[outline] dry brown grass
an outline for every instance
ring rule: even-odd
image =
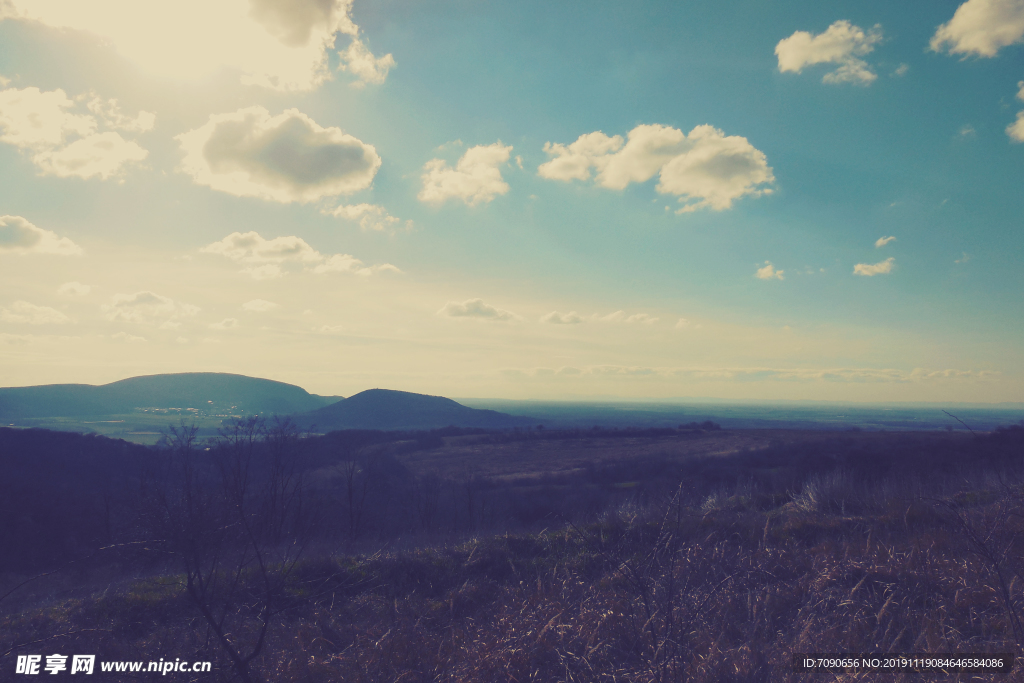
[[[368,556],[311,558],[292,569],[264,649],[251,666],[256,679],[283,683],[559,681],[578,683],[630,682],[923,681],[938,675],[861,673],[803,674],[792,670],[793,653],[921,652],[1021,652],[1020,616],[1024,605],[1024,483],[1019,442],[1000,443],[992,456],[946,472],[939,464],[921,474],[880,477],[836,467],[797,480],[775,477],[776,464],[770,462],[758,480],[741,476],[726,484],[727,463],[698,483],[683,484],[673,497],[644,505],[635,502],[586,525],[567,524],[540,533],[495,535],[455,545]],[[135,582],[126,588],[22,611],[0,621],[0,653],[12,644],[51,639],[13,652],[95,652],[102,659],[156,659],[169,656],[217,661],[221,678],[231,680],[230,665],[182,592],[182,576]],[[951,674],[943,680],[1024,680],[1019,667],[1012,674]],[[245,615],[257,602],[239,602],[235,639],[247,638]],[[14,669],[7,657],[1,677]]]

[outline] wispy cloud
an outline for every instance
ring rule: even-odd
[[[200,310],[198,306],[176,301],[168,297],[149,291],[140,291],[132,294],[115,294],[110,304],[102,306],[106,318],[111,321],[119,321],[151,325],[159,325],[165,329],[172,329],[178,326],[181,319],[194,317]]]
[[[11,323],[38,325],[51,324],[63,324],[70,323],[71,319],[60,311],[50,307],[36,305],[22,300],[12,303],[9,308],[0,308],[0,320]]]
[[[557,324],[578,324],[584,321],[583,317],[574,311],[571,311],[563,314],[556,311],[552,311],[540,318],[541,322]]]
[[[886,237],[881,237],[875,241],[875,248],[881,248],[885,246],[891,242],[897,239],[895,236],[890,236]]]
[[[855,265],[853,272],[854,274],[868,277],[880,274],[888,274],[893,270],[895,263],[895,258],[891,257],[883,261],[873,264],[860,263]]]
[[[328,256],[317,251],[304,240],[296,236],[283,236],[267,240],[254,231],[245,233],[235,232],[218,241],[201,248],[199,252],[219,255],[247,265],[243,272],[258,280],[274,279],[285,276],[284,265],[288,264],[318,274],[346,272],[364,276],[387,271],[401,273],[400,269],[391,264],[366,265],[360,260],[349,254],[336,254]]]
[[[516,314],[496,307],[486,303],[480,298],[466,300],[462,302],[447,302],[436,314],[448,317],[469,318],[498,321],[512,321],[520,318]]]
[[[502,373],[527,377],[570,376],[579,378],[596,377],[626,377],[659,379],[716,380],[727,380],[744,382],[767,381],[861,383],[922,383],[949,380],[976,381],[994,380],[1000,376],[1001,372],[984,370],[940,369],[915,368],[910,370],[886,368],[853,368],[847,367],[813,368],[731,367],[696,366],[692,367],[608,365],[590,365],[582,368],[572,366],[559,368],[538,367],[532,368],[505,368]]]

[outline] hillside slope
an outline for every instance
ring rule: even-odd
[[[206,411],[223,411],[286,414],[310,411],[330,403],[338,397],[322,397],[310,394],[300,387],[276,381],[226,373],[204,373],[198,372],[142,376],[126,379],[103,385],[67,384],[6,388],[0,388],[0,418],[74,417],[131,413],[138,408],[194,408]]]
[[[315,426],[318,431],[348,429],[413,430],[432,429],[450,426],[488,428],[507,428],[537,424],[533,418],[513,416],[491,410],[482,410],[469,408],[447,398],[386,389],[370,389],[320,409],[292,417],[302,426]]]

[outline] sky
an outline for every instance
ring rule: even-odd
[[[345,396],[375,387],[457,397],[553,400],[711,398],[754,400],[1024,402],[1024,0],[772,2],[601,1],[239,0],[142,3],[131,0],[0,0],[0,386],[95,383],[164,372],[230,372],[294,383],[316,393]]]

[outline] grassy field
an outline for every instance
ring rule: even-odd
[[[325,442],[313,462],[308,500],[333,492],[335,505],[322,507],[300,553],[293,552],[301,517],[275,517],[293,532],[254,544],[203,526],[220,569],[206,574],[182,561],[187,551],[168,541],[156,555],[132,552],[38,580],[31,600],[0,599],[0,654],[0,678],[10,674],[14,655],[33,652],[91,652],[101,660],[157,660],[167,656],[214,662],[214,674],[172,674],[175,680],[326,681],[766,681],[1024,680],[1019,666],[1011,673],[796,673],[792,666],[793,653],[1016,653],[1024,642],[1024,428],[977,436],[944,433],[696,432],[642,436],[468,434],[359,445]],[[371,469],[374,459],[402,465],[392,496],[375,500],[395,512],[418,490],[438,490],[433,527],[416,526],[424,510],[411,504],[408,525],[380,512],[356,540],[348,537],[344,480],[325,488],[324,454]],[[470,481],[485,482],[477,494],[510,501],[539,489],[546,500],[573,502],[580,491],[600,492],[603,506],[573,516],[571,504],[529,526],[510,513],[472,531],[457,493]],[[170,534],[144,514],[125,521],[149,539]],[[238,518],[255,530],[268,519],[262,506]],[[220,581],[202,600],[195,595],[196,577]],[[353,467],[351,483],[372,470]],[[260,548],[267,563],[254,561],[251,548]]]

